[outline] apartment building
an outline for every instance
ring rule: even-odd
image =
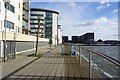
[[[62,32],[61,25],[58,25],[58,44],[62,44]]]
[[[45,38],[52,39],[52,43],[53,45],[57,45],[58,43],[58,16],[59,12],[51,10],[38,8],[31,8],[30,15],[31,15],[30,19],[31,17],[30,23],[31,27],[30,25],[31,29],[31,35],[37,36],[35,35],[37,35],[38,23],[38,15],[40,18],[40,29],[39,36]]]
[[[20,0],[18,4],[19,4],[19,16],[18,17],[19,21],[19,25],[18,32],[23,34],[27,34],[27,36],[30,32],[30,18],[29,20],[30,16],[30,0]]]
[[[29,13],[30,11],[29,4],[29,0],[15,0],[17,1],[11,0],[0,0],[0,58],[2,58],[2,60],[6,60],[8,59],[15,58],[16,53],[26,52],[27,51],[34,50],[35,48],[36,40],[36,36],[34,36],[28,35],[30,30],[30,20],[29,16],[30,17]],[[41,38],[39,38],[39,42],[38,47],[42,47],[47,46],[49,39]]]
[[[0,31],[5,31],[6,28],[6,32],[18,32],[18,21],[19,7],[18,8],[19,4],[15,4],[18,3],[11,0],[8,1],[10,2],[4,2],[4,0],[1,0],[0,3],[1,8],[0,6],[1,10],[0,8],[0,22],[1,24]],[[5,9],[5,5],[6,7],[8,9]],[[5,25],[6,27],[7,28],[4,27]]]
[[[29,34],[30,32],[29,33],[30,29],[30,23],[29,23],[30,21],[29,16],[30,18],[30,0],[15,0],[17,1],[10,0],[6,1],[8,0],[4,1],[6,0],[1,0],[0,3],[0,15],[1,13],[0,18],[0,26],[1,24],[0,30],[3,31],[5,30],[5,27],[4,27],[7,22],[7,24],[6,31],[9,32],[14,32],[18,33]],[[5,10],[5,3],[7,6],[7,10]],[[6,16],[6,20],[5,22],[5,18]]]
[[[11,52],[15,51],[15,48],[13,47],[14,45],[15,47],[14,42],[10,44],[9,45],[8,41],[11,41],[15,39],[10,35],[12,34],[15,35],[13,34],[18,33],[18,26],[19,28],[18,21],[19,10],[19,6],[18,2],[17,2],[10,0],[1,0],[0,3],[0,24],[1,22],[0,27],[0,54],[1,52],[0,57],[2,57],[7,58],[3,55],[6,55],[7,51],[6,52],[7,48],[9,51],[7,52]],[[10,37],[14,39],[12,39],[8,38]],[[8,47],[10,47],[11,45],[11,48]],[[11,34],[9,34],[10,32]]]

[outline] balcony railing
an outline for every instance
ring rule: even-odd
[[[45,23],[52,23],[52,20],[46,20]]]
[[[22,23],[23,28],[25,29],[29,29],[29,26],[27,22],[23,20]]]
[[[51,27],[52,25],[53,24],[49,24],[45,25],[45,27]]]
[[[29,20],[29,12],[28,12],[24,10],[23,11],[23,17],[25,20]]]
[[[24,3],[23,4],[23,8],[26,10],[30,10],[29,3],[30,2],[26,2]]]

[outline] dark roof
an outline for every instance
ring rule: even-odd
[[[52,10],[45,9],[39,8],[31,8],[30,12],[31,11],[42,11],[47,12],[51,12],[59,14],[59,12]]]

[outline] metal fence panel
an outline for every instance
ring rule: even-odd
[[[17,51],[16,49],[17,53],[18,52],[27,50],[35,48],[34,47],[34,42],[16,42]]]

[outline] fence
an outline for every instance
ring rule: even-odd
[[[86,61],[87,65],[89,69],[87,69],[89,73],[88,76],[90,78],[112,78],[113,80],[116,79],[120,78],[120,70],[119,72],[120,68],[120,64],[119,60],[117,60],[109,56],[105,53],[101,53],[96,51],[94,51],[90,49],[87,49],[89,48],[85,46],[74,44],[69,44],[70,47],[71,45],[71,53],[76,55],[79,56],[79,62],[81,66],[83,64],[83,60]],[[88,47],[93,47],[94,46],[90,46]]]
[[[16,57],[16,53],[18,53],[27,52],[35,49],[36,42],[32,41],[6,41],[6,48],[5,50],[5,45],[3,40],[3,44],[0,43],[0,50],[1,52],[1,48],[3,45],[3,54],[1,54],[0,58],[2,58],[2,62],[8,60],[17,58]],[[38,44],[38,48],[40,48],[48,46],[48,42],[42,41],[41,40]]]

